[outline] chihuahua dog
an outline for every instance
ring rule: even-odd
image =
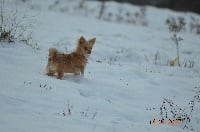
[[[75,51],[71,53],[67,54],[61,53],[55,48],[50,48],[49,51],[49,55],[48,62],[46,68],[46,74],[49,76],[53,76],[56,72],[57,74],[57,78],[61,80],[64,75],[64,73],[71,73],[75,75],[75,76],[79,75],[83,76],[84,74],[84,72],[88,58],[90,55],[94,44],[96,40],[96,38],[93,38],[89,40],[87,40],[82,36],[78,39],[77,44],[77,46]]]

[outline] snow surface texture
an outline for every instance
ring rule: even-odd
[[[200,86],[200,67],[199,63],[200,57],[200,39],[199,35],[190,32],[187,24],[186,31],[179,33],[184,40],[181,43],[181,63],[185,60],[192,60],[196,62],[193,68],[175,66],[174,68],[166,65],[168,60],[176,57],[176,50],[167,27],[164,23],[167,17],[172,16],[174,17],[181,16],[185,18],[186,22],[190,22],[190,15],[200,20],[200,16],[192,13],[179,13],[164,9],[159,9],[151,7],[146,7],[146,13],[142,20],[148,23],[144,25],[140,25],[141,20],[128,21],[130,14],[127,15],[127,19],[123,18],[122,21],[117,21],[114,14],[120,14],[129,11],[133,13],[140,11],[140,7],[112,2],[106,3],[106,10],[102,20],[97,19],[101,4],[97,2],[84,2],[82,9],[78,9],[80,1],[71,0],[58,2],[34,0],[30,2],[31,8],[26,8],[28,3],[7,1],[6,7],[18,10],[28,15],[35,15],[34,20],[33,37],[38,43],[40,50],[35,50],[21,42],[12,43],[0,42],[0,56],[1,60],[0,65],[0,131],[3,132],[123,132],[140,132],[144,131],[157,132],[181,132],[196,131],[200,130],[200,104],[196,102],[189,125],[195,130],[183,129],[183,124],[168,125],[167,123],[163,125],[158,124],[154,125],[150,125],[150,120],[154,119],[158,120],[162,118],[160,114],[160,109],[164,98],[172,100],[174,104],[183,109],[190,111],[189,103],[195,95],[199,94]],[[45,67],[47,63],[48,48],[55,47],[64,52],[68,53],[75,49],[77,39],[82,35],[88,39],[94,37],[98,38],[96,42],[85,71],[85,75],[83,78],[67,75],[61,80],[51,77],[45,75]],[[156,53],[159,53],[159,58],[157,64],[153,64]],[[27,20],[26,23],[32,23],[33,21]],[[170,117],[170,109],[168,109],[169,119]],[[111,13],[108,17],[106,11]]]

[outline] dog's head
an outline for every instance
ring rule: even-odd
[[[89,54],[91,54],[92,49],[94,44],[96,40],[96,38],[93,38],[89,40],[87,40],[82,36],[78,39],[77,46],[77,51],[82,53],[86,55]]]

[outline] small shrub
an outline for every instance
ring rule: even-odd
[[[68,114],[68,116],[72,114],[72,109],[73,107],[70,103],[70,101],[68,101],[67,106],[63,111],[62,114],[63,116],[67,116]]]
[[[172,35],[171,38],[174,43],[175,43],[177,52],[177,58],[176,56],[178,63],[179,68],[180,66],[180,56],[179,52],[180,48],[179,49],[180,42],[184,39],[179,36],[178,35],[179,32],[183,30],[184,30],[186,22],[185,24],[185,22],[184,18],[180,17],[179,16],[177,20],[173,17],[171,17],[166,20],[166,24],[168,25],[169,30]]]
[[[123,16],[120,15],[122,14],[117,14],[116,17],[116,21],[118,22],[122,22],[124,20]]]
[[[80,112],[80,115],[84,118],[91,118],[92,120],[96,120],[95,119],[97,116],[98,112],[97,111],[93,112],[92,113],[89,107],[85,110]]]
[[[200,20],[197,19],[191,16],[191,22],[189,23],[190,29],[191,32],[195,31],[197,33],[195,34],[200,34]]]
[[[107,63],[108,64],[111,66],[111,65],[115,65],[115,64],[117,60],[117,58],[111,57],[109,57]]]
[[[169,65],[169,61],[168,56],[167,54],[162,52],[162,54],[160,51],[156,51],[154,54],[150,55],[144,55],[144,58],[147,63],[149,63],[161,66],[168,66]]]
[[[183,62],[183,66],[187,68],[193,68],[195,64],[195,61],[193,60],[186,60]]]
[[[175,65],[179,59],[179,57],[176,57],[176,58],[169,60],[169,65],[171,66],[175,66]]]
[[[0,42],[6,42],[13,43],[11,42],[21,41],[25,43],[27,45],[35,49],[39,49],[37,42],[35,42],[32,38],[32,32],[28,33],[28,28],[29,28],[33,25],[29,24],[23,24],[23,21],[27,18],[26,15],[20,15],[17,9],[15,10],[7,9],[6,11],[6,5],[4,1],[5,0],[1,0],[0,3]]]
[[[138,12],[135,12],[134,17],[135,15],[135,22],[143,26],[147,26],[148,24],[146,18],[146,12],[147,10],[145,6],[141,6]]]
[[[49,6],[49,10],[51,10],[56,7],[59,3],[59,0],[55,0],[53,4]]]
[[[18,23],[15,21],[13,21],[10,25],[6,25],[8,24],[7,20],[8,22],[8,18],[5,16],[7,15],[5,11],[4,0],[1,0],[0,3],[1,4],[0,11],[0,41],[8,41],[9,43],[14,41],[14,37],[16,30],[16,28],[19,26],[15,25]],[[15,20],[16,16],[12,16],[15,18],[10,18],[10,20]],[[14,13],[13,15],[15,15]]]
[[[163,102],[160,108],[160,114],[162,117],[162,119],[179,120],[181,123],[181,127],[184,129],[186,129],[194,131],[196,130],[192,127],[191,121],[192,119],[192,115],[195,105],[200,102],[200,94],[198,94],[200,93],[196,94],[193,98],[188,104],[185,108],[181,108],[172,101],[172,100],[164,98]]]

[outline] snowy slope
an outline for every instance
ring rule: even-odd
[[[200,39],[199,35],[187,31],[180,33],[184,39],[181,44],[181,61],[191,59],[195,61],[195,68],[175,67],[171,67],[164,65],[168,59],[175,57],[176,53],[175,45],[171,42],[169,31],[164,23],[167,16],[184,16],[188,22],[190,14],[200,19],[200,16],[190,13],[178,13],[163,9],[158,9],[151,7],[147,7],[146,20],[149,26],[142,26],[137,24],[128,24],[124,22],[96,20],[97,12],[96,10],[92,16],[86,16],[76,10],[60,11],[60,7],[49,9],[53,2],[39,1],[32,1],[33,7],[29,10],[22,8],[24,3],[17,3],[18,9],[23,13],[25,9],[28,14],[34,14],[35,21],[33,31],[33,38],[37,40],[40,50],[35,50],[21,42],[11,43],[0,42],[0,56],[1,60],[0,65],[0,131],[5,132],[77,132],[123,132],[141,131],[160,132],[191,131],[187,129],[182,129],[184,124],[172,125],[150,125],[149,121],[155,118],[161,120],[160,109],[164,98],[170,99],[181,108],[191,109],[186,106],[198,92],[200,87],[200,61],[200,47],[199,43]],[[86,72],[84,78],[75,78],[71,76],[66,76],[61,80],[56,79],[56,77],[49,77],[45,75],[45,67],[47,62],[48,48],[55,47],[66,53],[71,52],[75,47],[76,40],[82,35],[89,39],[95,37],[97,38],[95,45],[86,68]],[[200,117],[200,104],[196,102],[192,115],[191,124],[196,131],[200,129],[199,125]],[[156,52],[159,52],[161,58],[158,65],[153,64]],[[136,6],[123,4],[124,8],[134,11],[140,9]],[[120,5],[117,3],[110,2],[111,9],[114,13]],[[91,8],[98,5],[100,3],[94,2],[85,5]],[[68,1],[68,6],[73,8],[74,1]],[[11,3],[7,6],[14,8],[16,3]],[[59,5],[64,7],[64,3]]]

